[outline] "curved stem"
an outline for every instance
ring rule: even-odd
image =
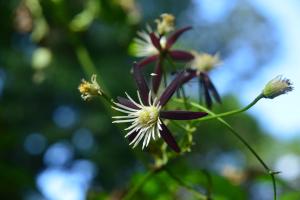
[[[196,120],[194,121],[204,121],[214,119],[221,117],[230,116],[236,114],[242,113],[242,112],[246,111],[256,104],[259,100],[263,98],[263,95],[261,94],[255,98],[250,104],[245,107],[244,108],[231,111],[223,113],[211,115],[211,116],[204,117]]]
[[[172,66],[174,70],[176,70],[176,66],[171,57],[167,54],[166,59],[171,66]]]
[[[80,63],[83,69],[86,74],[86,75],[90,77],[92,74],[96,73],[96,68],[87,50],[83,45],[78,42],[76,42],[75,46],[76,44],[75,50],[78,60]]]
[[[165,172],[180,185],[188,190],[194,194],[197,199],[202,200],[207,200],[207,197],[203,194],[202,194],[189,185],[184,182],[175,175],[168,169],[166,167]]]
[[[106,94],[104,93],[100,96],[103,97],[104,100],[111,105],[114,106],[113,101],[113,99]]]
[[[183,97],[185,108],[186,109],[188,110],[189,109],[188,106],[186,94],[184,88],[184,86],[181,86],[180,89],[181,92]]]
[[[206,177],[207,181],[207,190],[206,192],[207,200],[212,200],[212,187],[213,183],[212,182],[212,178],[209,172],[205,169],[203,169],[202,172]]]
[[[230,125],[224,120],[219,116],[217,118],[217,115],[208,109],[196,103],[192,102],[190,102],[190,105],[194,107],[204,111],[215,117],[220,122],[227,128],[229,129],[232,134],[240,140],[255,157],[264,168],[266,172],[270,175],[272,181],[274,194],[274,200],[278,199],[277,198],[277,194],[276,185],[275,175],[279,173],[270,169],[266,163],[263,160],[257,153],[248,143],[241,135],[233,129],[231,125]],[[248,109],[256,103],[262,96],[260,95],[248,106],[243,109],[247,110]],[[179,100],[181,99],[175,101],[182,103],[183,103],[183,100]]]
[[[75,35],[70,35],[72,43],[74,46],[75,52],[78,60],[86,76],[89,77],[93,75],[91,74],[97,74],[99,77],[99,73],[97,73],[97,70],[95,65],[87,49],[86,48]],[[101,95],[106,102],[112,105],[112,99],[107,92],[103,83],[100,83],[101,86],[106,92]]]
[[[134,196],[144,185],[157,171],[158,170],[152,170],[150,171],[144,176],[142,180],[131,189],[129,191],[123,199],[124,200],[128,200],[133,199]]]

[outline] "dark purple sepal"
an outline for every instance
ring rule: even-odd
[[[184,74],[182,81],[182,84],[184,84],[188,82],[192,79],[197,76],[197,71],[192,69],[187,69]]]
[[[130,144],[131,141],[132,142],[137,135],[139,133],[136,131],[132,133],[127,137],[127,138]]]
[[[173,50],[169,51],[169,54],[171,58],[177,61],[187,61],[187,62],[192,60],[193,58],[194,60],[194,56],[190,53],[185,51],[177,50]]]
[[[139,108],[129,100],[125,98],[121,97],[117,97],[118,102],[123,105],[130,108],[137,109]]]
[[[176,141],[172,135],[167,127],[162,123],[161,126],[162,130],[160,132],[161,137],[162,137],[167,144],[168,144],[171,149],[178,153],[180,153],[180,149]]]
[[[212,101],[209,91],[209,86],[207,76],[203,73],[200,74],[200,79],[201,87],[203,88],[205,101],[207,107],[210,108],[212,107]]]
[[[166,49],[169,49],[177,40],[185,31],[192,29],[192,28],[193,27],[190,26],[186,27],[179,29],[173,33],[170,37],[168,37],[166,45]]]
[[[142,101],[145,105],[148,105],[148,101],[149,89],[147,84],[142,74],[141,70],[136,63],[134,63],[133,70],[134,79],[135,79]]]
[[[162,59],[160,58],[158,58],[155,68],[154,73],[156,75],[152,76],[152,84],[153,92],[156,93],[157,93],[158,90],[161,82],[163,72],[162,63]]]
[[[154,56],[150,56],[143,59],[136,64],[140,67],[143,67],[157,60],[157,59],[159,55],[152,55]]]
[[[150,38],[153,45],[160,51],[162,48],[160,44],[160,39],[156,36],[154,32],[150,33]]]
[[[208,75],[207,77],[208,81],[207,85],[208,83],[208,87],[215,100],[219,103],[221,103],[221,98],[218,92],[213,83],[209,77]]]
[[[208,114],[205,112],[198,112],[186,111],[176,110],[174,111],[162,111],[160,112],[160,116],[161,118],[177,120],[190,120],[200,118],[205,116]]]
[[[178,89],[182,82],[184,76],[184,72],[180,72],[167,87],[164,91],[160,97],[159,101],[161,106],[164,106],[169,100],[176,90]]]

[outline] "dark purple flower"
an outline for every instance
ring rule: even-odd
[[[152,98],[152,94],[148,87],[139,67],[135,63],[133,70],[138,89],[137,95],[139,101],[135,101],[126,93],[127,98],[118,97],[118,102],[113,103],[116,105],[114,109],[126,114],[125,116],[114,116],[115,121],[112,123],[131,123],[131,125],[126,129],[128,132],[125,137],[128,137],[131,146],[133,143],[133,148],[135,147],[143,140],[142,148],[147,147],[151,139],[155,140],[158,137],[162,137],[167,144],[176,152],[180,152],[180,149],[176,141],[168,129],[163,122],[162,119],[182,120],[190,120],[199,118],[207,115],[207,113],[203,112],[180,111],[176,110],[172,111],[164,111],[163,109],[174,93],[182,83],[185,73],[183,72],[179,73],[167,87],[160,97]]]
[[[194,60],[191,62],[190,69],[188,69],[185,75],[183,82],[187,82],[193,78],[198,76],[199,82],[200,94],[200,98],[204,95],[205,102],[208,108],[212,108],[212,101],[213,99],[219,103],[221,103],[221,99],[219,94],[211,80],[208,75],[208,71],[209,72],[221,63],[218,54],[213,55],[205,53],[200,53],[193,51],[192,53],[194,56]]]
[[[144,56],[148,56],[138,63],[138,67],[143,67],[153,62],[156,62],[156,66],[154,72],[155,76],[153,76],[152,84],[153,92],[156,93],[158,89],[161,82],[163,71],[163,65],[165,58],[169,58],[176,61],[182,61],[187,62],[193,59],[195,57],[191,53],[184,51],[180,50],[176,50],[170,49],[173,45],[183,33],[191,29],[192,27],[188,27],[182,28],[174,32],[167,38],[165,36],[159,35],[159,36],[154,32],[149,33],[145,32],[139,32],[140,39],[136,39],[135,42],[137,43],[139,54],[137,55]]]

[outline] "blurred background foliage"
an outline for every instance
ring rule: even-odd
[[[230,82],[225,86],[229,91],[235,89],[235,84],[244,83],[261,71],[262,66],[276,55],[278,39],[272,23],[247,1],[227,1],[229,12],[216,22],[205,18],[205,8],[198,5],[196,1],[101,0],[12,0],[0,2],[0,21],[1,25],[0,40],[0,198],[33,200],[46,199],[68,199],[72,200],[89,199],[119,199],[144,176],[147,170],[144,163],[151,163],[151,159],[138,148],[132,150],[119,129],[111,124],[109,108],[99,100],[83,102],[77,89],[82,77],[88,79],[93,72],[97,73],[102,86],[114,97],[121,95],[126,91],[132,94],[136,90],[130,72],[132,62],[137,60],[128,54],[128,47],[137,30],[144,28],[147,23],[153,25],[153,20],[165,11],[177,16],[177,27],[193,25],[194,29],[182,37],[177,45],[184,49],[195,49],[212,53],[219,52],[222,58],[230,57],[235,49],[245,45],[252,56],[251,61],[244,66],[222,65],[234,75]],[[195,135],[195,143],[191,152],[184,157],[176,159],[169,167],[170,173],[194,189],[205,193],[210,190],[213,199],[272,199],[272,185],[262,168],[252,155],[222,125],[214,120],[200,125]],[[300,154],[299,141],[280,141],[265,133],[252,116],[245,114],[228,118],[231,125],[244,136],[270,165],[274,166],[278,156],[287,153]],[[151,178],[136,195],[136,199],[196,199],[193,192],[164,172]],[[278,179],[279,191],[282,200],[300,200],[299,175],[289,180]],[[224,104],[213,107],[216,113],[241,107],[238,99],[229,93],[224,95]],[[224,84],[220,81],[216,86]]]

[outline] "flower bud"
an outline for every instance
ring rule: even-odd
[[[192,52],[193,56],[194,54],[194,59],[191,64],[191,68],[197,70],[198,73],[203,72],[208,72],[221,63],[220,62],[219,56],[218,54],[212,55],[205,53],[200,53],[193,51]]]
[[[279,75],[267,83],[262,93],[265,98],[273,99],[274,98],[278,96],[286,93],[293,90],[292,84],[289,79],[284,78],[283,79],[281,75]]]
[[[174,26],[175,26],[174,24],[175,18],[174,16],[170,14],[165,13],[161,15],[161,19],[158,19],[154,21],[157,23],[157,30],[160,35],[163,35],[170,32],[174,30]]]
[[[82,81],[78,88],[79,92],[80,91],[82,99],[85,100],[90,100],[92,97],[100,95],[99,96],[103,95],[102,94],[102,91],[99,85],[96,80],[96,74],[93,74],[91,77],[91,82],[85,81],[87,80],[82,79]]]

